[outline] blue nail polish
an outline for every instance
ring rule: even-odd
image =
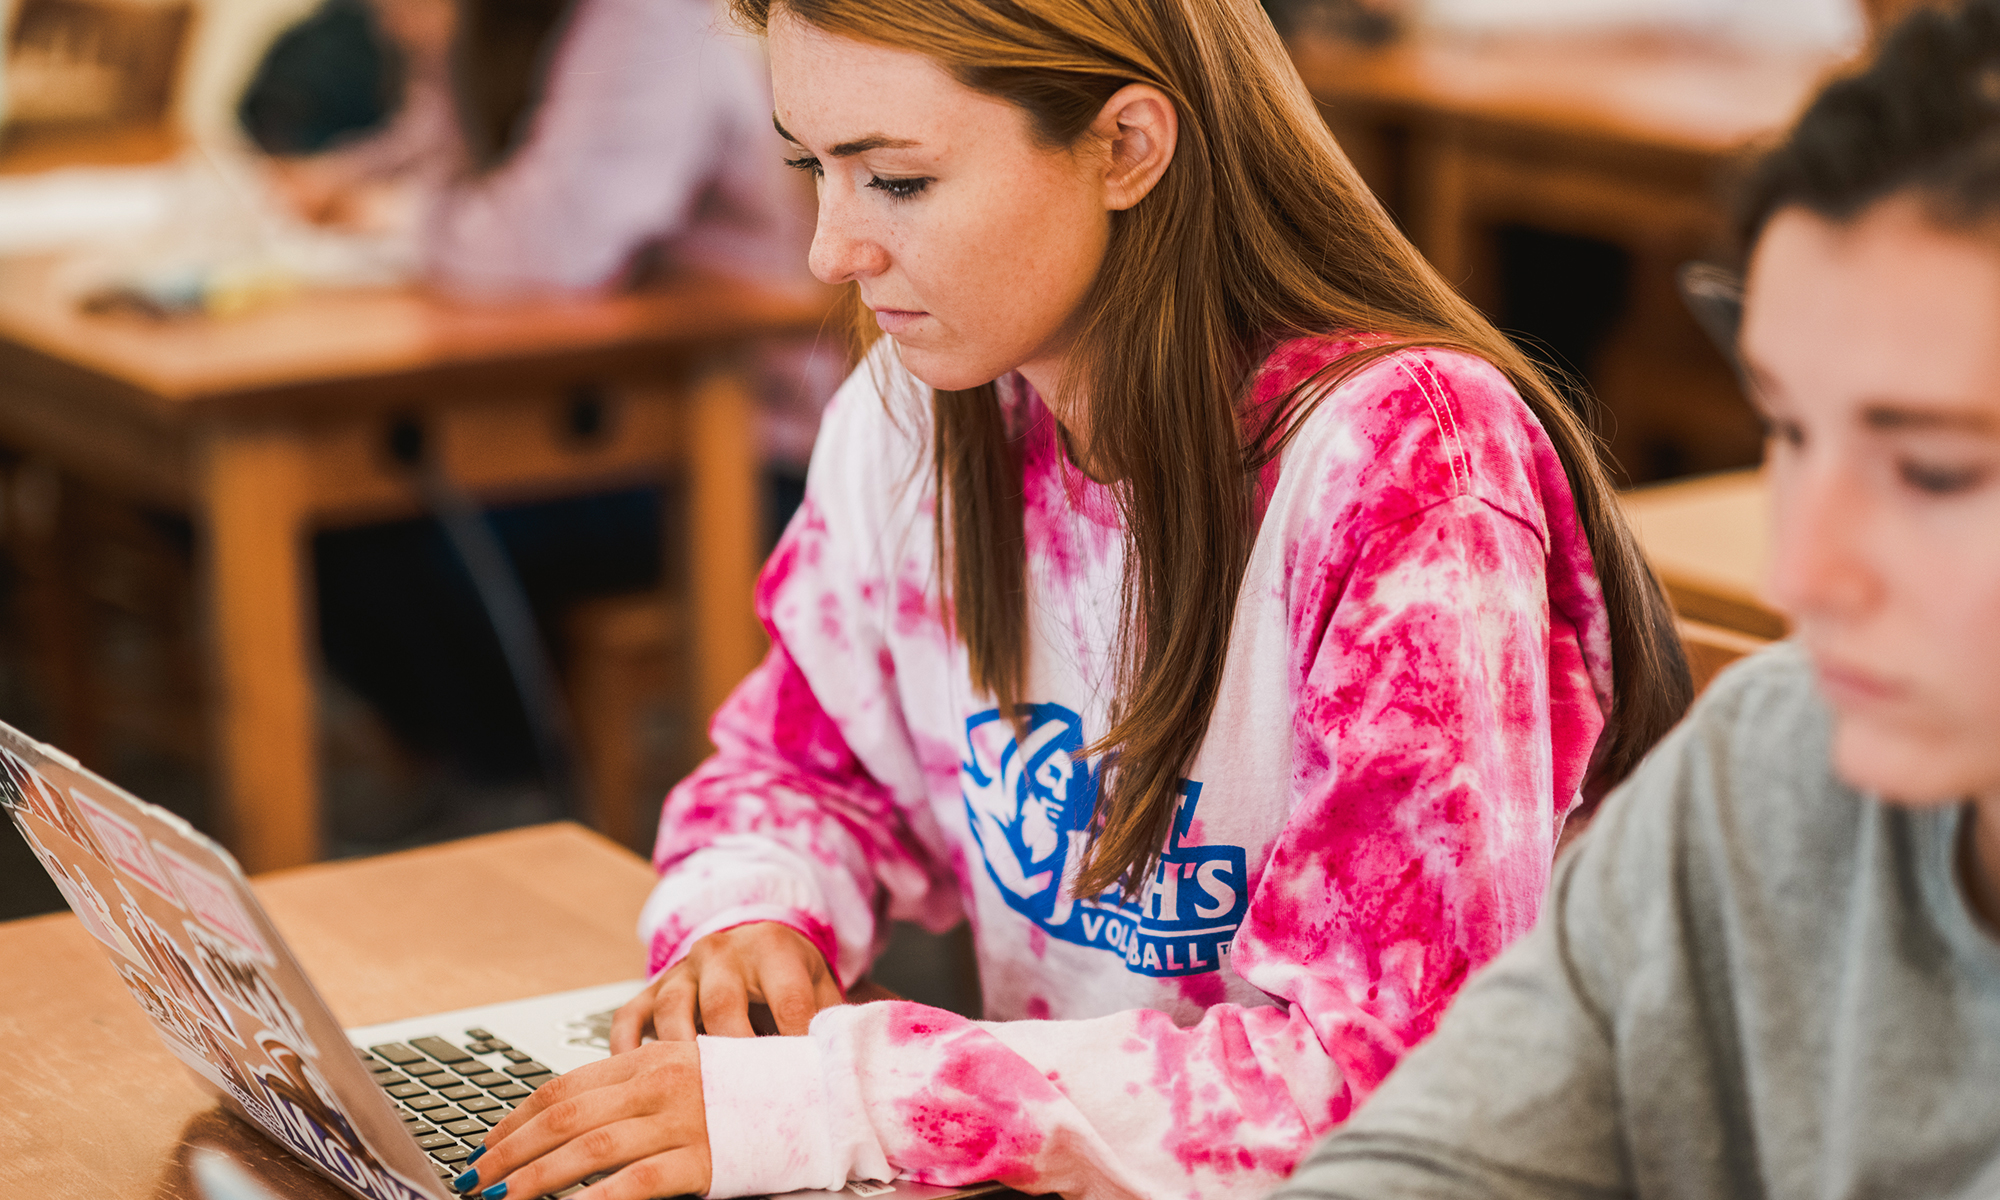
[[[476,1170],[468,1170],[451,1183],[453,1191],[463,1194],[477,1182],[478,1174]]]
[[[487,1148],[483,1145],[474,1150],[474,1151],[465,1161],[468,1166],[476,1163],[487,1152]]]
[[[503,1200],[508,1190],[508,1184],[504,1181],[491,1186],[480,1193],[481,1200]]]

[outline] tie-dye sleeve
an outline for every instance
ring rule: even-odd
[[[925,820],[919,772],[907,739],[880,728],[898,711],[892,667],[865,600],[844,583],[816,500],[811,493],[758,580],[757,611],[774,643],[763,663],[733,691],[710,725],[716,752],[671,791],[663,807],[652,860],[661,876],[640,917],[653,974],[681,960],[702,936],[765,919],[790,925],[819,947],[843,987],[854,983],[878,952],[890,917],[946,929],[961,917],[956,883],[936,829],[915,827]],[[863,762],[796,660],[810,652],[824,678],[839,678],[849,726],[871,734],[870,762]],[[814,613],[814,645],[796,650],[778,611]]]
[[[1591,695],[1588,675],[1557,671],[1577,659],[1577,633],[1547,603],[1547,561],[1539,531],[1477,499],[1463,496],[1438,503],[1375,531],[1362,543],[1302,672],[1295,731],[1294,813],[1274,846],[1233,951],[1232,966],[1262,990],[1304,1011],[1348,1085],[1329,1121],[1343,1118],[1429,1030],[1467,976],[1534,924],[1550,873],[1559,800],[1565,810],[1602,721],[1552,723],[1552,685],[1570,702]]]
[[[704,1087],[715,1173],[711,1196],[741,1195],[896,1175],[952,1185],[994,1178],[1022,1191],[1091,1198],[1261,1195],[1282,1180],[1317,1136],[1345,1117],[1431,1025],[1466,976],[1532,923],[1549,869],[1554,833],[1549,675],[1552,653],[1541,534],[1477,499],[1446,500],[1371,533],[1352,557],[1320,564],[1335,580],[1321,610],[1304,598],[1300,626],[1318,632],[1301,647],[1294,809],[1259,878],[1230,965],[1280,1006],[1212,1005],[1190,1029],[1147,1010],[1090,1020],[975,1023],[907,1003],[831,1009],[816,1017],[810,1039],[702,1040]],[[780,1151],[754,1133],[775,1123],[795,1133]]]

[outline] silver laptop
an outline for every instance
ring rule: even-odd
[[[441,1200],[486,1131],[536,1088],[561,1073],[607,1056],[610,1013],[644,985],[638,980],[343,1031],[316,992],[228,852],[173,814],[138,799],[85,770],[71,757],[0,723],[0,802],[85,927],[104,946],[115,969],[171,1051],[189,1067],[204,1089],[352,1195],[370,1200]],[[852,1182],[844,1192],[806,1191],[788,1194],[806,1200],[889,1197],[895,1200],[939,1200],[1000,1190],[997,1185],[955,1189],[900,1182]]]

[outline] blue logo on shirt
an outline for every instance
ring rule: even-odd
[[[1058,704],[1023,705],[1025,738],[1019,741],[996,707],[968,718],[961,781],[969,821],[989,873],[1008,905],[1060,940],[1117,952],[1131,971],[1151,976],[1180,976],[1218,970],[1248,905],[1246,855],[1240,846],[1183,846],[1203,785],[1185,780],[1167,849],[1136,901],[1127,902],[1116,889],[1090,899],[1071,896],[1074,875],[1087,849],[1101,770],[1085,759],[1081,717]]]

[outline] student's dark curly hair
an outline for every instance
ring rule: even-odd
[[[1859,72],[1827,85],[1781,143],[1750,170],[1741,193],[1736,224],[1739,247],[1748,252],[1778,210],[1797,205],[1829,221],[1848,222],[1882,199],[1908,191],[1919,193],[1940,225],[1960,229],[2000,213],[2000,0],[1967,0],[1963,3],[1918,9],[1887,33],[1874,56]]]

